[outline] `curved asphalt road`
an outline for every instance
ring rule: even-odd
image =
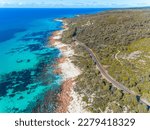
[[[85,48],[86,50],[90,55],[93,60],[96,64],[100,72],[105,79],[115,87],[120,89],[127,93],[128,93],[134,96],[139,98],[139,102],[143,103],[144,104],[149,108],[150,108],[150,104],[146,99],[140,98],[140,95],[136,95],[135,92],[134,92],[130,90],[126,87],[111,77],[105,70],[102,65],[98,60],[96,56],[92,50],[84,44],[80,42],[75,38],[72,39],[76,42],[74,43],[76,43]]]

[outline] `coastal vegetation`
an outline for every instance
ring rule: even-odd
[[[86,15],[70,19],[66,19],[69,29],[64,32],[62,40],[68,44],[73,44],[74,42],[72,38],[76,36],[79,41],[80,41],[90,48],[91,48],[98,58],[99,61],[111,76],[119,82],[133,91],[138,95],[150,102],[150,51],[150,10],[139,9],[135,10],[125,10],[109,11],[98,14],[92,15]],[[72,59],[75,65],[76,65],[81,69],[82,73],[77,79],[76,82],[77,84],[75,90],[81,95],[83,100],[87,105],[87,109],[92,112],[150,112],[145,105],[138,102],[137,98],[114,87],[104,79],[96,67],[89,54],[80,46],[76,46],[75,50],[76,54]]]

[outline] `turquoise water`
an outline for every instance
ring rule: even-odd
[[[48,44],[48,38],[52,33],[53,31],[61,29],[62,23],[54,20],[56,18],[72,17],[78,14],[86,14],[95,13],[100,11],[109,10],[107,9],[0,9],[0,112],[8,112],[12,113],[17,112],[54,112],[57,106],[57,95],[60,91],[60,87],[62,83],[62,79],[60,75],[53,74],[54,66],[57,58],[61,57],[61,53],[58,49],[53,47]]]
[[[61,23],[44,19],[33,22],[31,26],[24,31],[15,34],[14,37],[0,44],[0,58],[1,56],[0,65],[0,75],[1,73],[0,82],[1,91],[0,94],[0,112],[31,112],[34,106],[36,106],[36,102],[38,99],[42,100],[42,95],[53,87],[59,88],[61,83],[61,77],[57,75],[53,74],[53,69],[54,69],[52,65],[55,63],[55,59],[61,56],[61,55],[58,49],[51,47],[47,45],[47,38],[52,32],[48,30],[57,30]]]

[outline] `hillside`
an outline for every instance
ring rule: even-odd
[[[63,35],[63,42],[70,44],[73,44],[72,36],[76,35],[77,39],[89,47],[97,56],[99,61],[111,76],[137,94],[146,99],[150,102],[150,38],[150,10],[144,10],[125,10],[109,11],[98,14],[92,15],[87,15],[74,18],[66,20],[69,26],[69,30],[65,31]],[[87,104],[87,109],[92,112],[149,112],[145,105],[139,103],[135,97],[129,94],[124,93],[120,90],[115,88],[102,77],[89,55],[81,46],[76,46],[75,50],[77,55],[73,58],[73,62],[82,69],[82,74],[78,77],[76,91],[81,95],[83,99]]]

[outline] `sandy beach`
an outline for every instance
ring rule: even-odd
[[[57,60],[58,64],[54,72],[55,73],[61,75],[62,75],[63,81],[63,83],[61,87],[61,93],[58,95],[58,99],[59,105],[56,111],[58,113],[84,113],[88,112],[85,109],[85,104],[83,103],[81,95],[74,91],[74,88],[76,87],[75,78],[81,74],[81,71],[72,63],[71,58],[74,54],[74,51],[72,46],[61,42],[62,35],[64,31],[68,30],[68,28],[67,23],[63,21],[61,19],[61,22],[63,22],[63,30],[57,31],[56,30],[50,38],[50,45],[55,47],[57,48],[61,51],[62,55],[62,57],[58,59]]]

